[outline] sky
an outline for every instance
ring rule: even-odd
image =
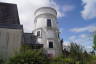
[[[93,46],[92,41],[93,43],[92,39],[93,35],[92,37],[92,33],[96,31],[96,6],[95,8],[96,4],[96,0],[0,0],[0,2],[14,3],[17,4],[19,14],[20,22],[23,26],[24,28],[24,32],[28,32],[28,33],[32,32],[33,29],[34,31],[34,11],[39,8],[42,7],[52,7],[57,10],[58,16],[57,14],[57,19],[58,25],[60,32],[60,37],[63,38],[64,42],[63,44],[66,45],[70,45],[70,42],[74,42],[83,46],[88,50],[91,50],[92,46]]]

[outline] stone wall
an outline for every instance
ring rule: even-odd
[[[22,40],[21,42],[22,39],[22,29],[10,29],[4,28],[0,28],[0,57],[1,57],[5,59],[6,59],[10,57],[19,52],[21,45]]]

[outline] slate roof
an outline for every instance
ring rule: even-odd
[[[36,46],[40,48],[41,47],[42,49],[43,45],[44,44],[41,44],[37,43],[37,37],[31,33],[24,33],[23,35],[24,39],[24,43],[22,44],[26,45],[31,46],[34,48]]]
[[[37,37],[35,36],[31,33],[25,33],[23,34],[24,40],[24,44],[36,44]]]
[[[0,24],[20,24],[19,19],[18,13],[17,6],[16,4],[6,3],[4,3],[0,2]]]

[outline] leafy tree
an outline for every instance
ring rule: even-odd
[[[63,52],[63,54],[65,58],[69,57],[70,53],[68,50],[64,49]]]
[[[1,57],[0,59],[0,64],[3,64],[4,62],[4,61]]]
[[[28,49],[24,52],[22,52],[14,56],[8,60],[5,64],[47,64],[48,62],[47,63],[47,58],[42,52],[42,50],[38,49],[40,50],[34,50]]]
[[[75,43],[71,43],[70,48],[70,57],[75,58],[73,59],[78,61],[80,58],[81,57],[82,57],[83,52],[83,48],[78,45]]]
[[[43,52],[42,49],[37,49],[33,50],[29,47],[25,46],[22,47],[22,52],[18,54],[17,54],[8,60],[5,64],[86,64],[90,63],[89,64],[93,63],[96,61],[94,59],[96,58],[96,57],[93,57],[93,58],[87,53],[88,52],[84,50],[82,46],[78,45],[75,43],[71,43],[70,47],[69,45],[69,50],[67,51],[68,50],[64,50],[63,54],[64,53],[67,55],[62,55],[58,57],[54,58],[47,59],[47,57],[41,52]],[[90,60],[91,59],[95,61],[90,61],[92,62],[89,63]]]
[[[96,56],[94,55],[91,56],[91,62],[90,60],[89,64],[96,64]]]
[[[50,64],[63,64],[64,63],[64,59],[63,61],[64,57],[57,57],[55,58],[51,58],[50,60]]]
[[[87,64],[90,60],[90,55],[86,52],[88,51],[84,51],[84,48],[82,46],[78,45],[75,43],[71,43],[70,48],[70,58],[71,58],[75,59],[73,61],[78,64],[78,63],[81,64]]]
[[[94,50],[96,50],[96,34],[94,35],[93,46]]]
[[[71,43],[68,50],[64,49],[63,51],[63,55],[62,56],[51,59],[51,60],[50,64],[88,64],[88,61],[89,63],[91,56],[86,52],[88,51],[85,51],[83,47],[79,45],[78,45],[75,43]]]

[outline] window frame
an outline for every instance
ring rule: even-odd
[[[37,33],[37,37],[41,37],[41,30],[38,30]],[[38,34],[39,31],[39,36]]]
[[[52,20],[51,19],[47,19],[47,27],[52,27]]]
[[[48,48],[54,48],[54,41],[53,40],[49,40],[48,43]],[[50,47],[50,41],[52,43],[52,47]]]
[[[58,38],[60,38],[60,34],[58,32]]]

